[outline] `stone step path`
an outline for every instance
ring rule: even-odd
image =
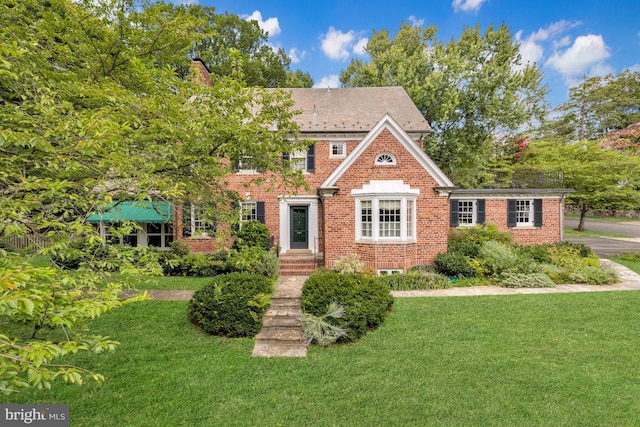
[[[305,342],[302,329],[302,321],[301,300],[302,286],[306,277],[302,276],[281,276],[276,285],[276,290],[272,298],[271,304],[263,316],[263,326],[261,330],[256,336],[256,340],[252,354],[255,357],[306,357],[308,344]]]

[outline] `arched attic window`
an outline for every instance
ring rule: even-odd
[[[394,155],[386,152],[378,155],[375,160],[375,165],[389,166],[390,165],[396,165],[396,159]]]

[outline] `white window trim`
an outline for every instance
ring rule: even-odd
[[[411,189],[409,185],[405,184],[400,180],[390,180],[386,181],[378,180],[373,180],[369,183],[363,185],[362,189],[353,189],[351,193],[355,197],[356,241],[364,243],[412,243],[416,241],[417,229],[417,200],[420,190],[418,189]],[[384,237],[380,236],[380,230],[379,211],[380,201],[385,201],[388,200],[401,201],[400,214],[401,226],[400,237]],[[362,201],[371,201],[372,213],[372,236],[362,236],[362,230],[361,214],[362,212]],[[411,230],[413,235],[407,235],[408,228],[407,225],[408,216],[407,207],[407,201],[413,201],[413,206],[410,217],[412,224]]]
[[[242,167],[243,161],[241,160],[238,163],[238,171],[236,171],[240,174],[257,174],[257,167],[251,168],[244,168]],[[245,163],[250,163],[253,158],[252,156],[241,156],[241,159],[248,159],[249,160]]]
[[[329,152],[329,158],[345,158],[346,156],[346,143],[344,142],[332,142],[330,143]],[[335,154],[333,153],[334,149],[334,147],[341,147],[342,154]]]
[[[396,157],[392,154],[387,152],[384,152],[377,155],[375,161],[375,165],[378,166],[392,166],[397,165]],[[385,161],[381,160],[384,159],[389,159]]]
[[[243,201],[242,203],[241,201],[240,212],[240,227],[244,221],[245,222],[253,220],[257,220],[257,201]],[[254,218],[245,219],[245,212],[249,211],[250,209],[253,213],[249,215]],[[250,204],[253,207],[249,207]]]
[[[215,226],[211,226],[205,225],[199,215],[196,215],[196,210],[197,204],[191,202],[189,211],[190,219],[189,217],[190,230],[190,234],[189,238],[196,238],[211,237],[215,231]],[[201,224],[198,226],[195,224],[197,223]],[[184,236],[184,230],[183,233]]]
[[[461,227],[471,227],[477,225],[477,200],[473,199],[459,199],[458,202],[458,226]],[[460,213],[461,215],[460,203],[464,203],[472,202],[472,222],[470,223],[464,223],[460,221]]]
[[[516,227],[520,227],[533,228],[534,226],[534,199],[516,199]],[[520,202],[528,202],[529,206],[529,210],[528,221],[524,222],[518,221],[518,206]]]
[[[400,269],[379,269],[378,268],[377,273],[379,276],[383,276],[397,274],[402,274],[404,270]]]

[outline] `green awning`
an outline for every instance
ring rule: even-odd
[[[92,223],[130,221],[142,223],[162,223],[171,221],[172,217],[172,206],[169,202],[161,201],[142,201],[138,202],[134,201],[124,201],[120,202],[114,202],[111,207],[105,208],[102,212],[90,215],[86,221]]]

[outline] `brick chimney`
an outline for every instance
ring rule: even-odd
[[[212,84],[212,77],[209,70],[204,63],[200,58],[194,58],[191,63],[191,69],[192,73],[194,73],[192,77],[194,82],[195,82],[211,86]]]

